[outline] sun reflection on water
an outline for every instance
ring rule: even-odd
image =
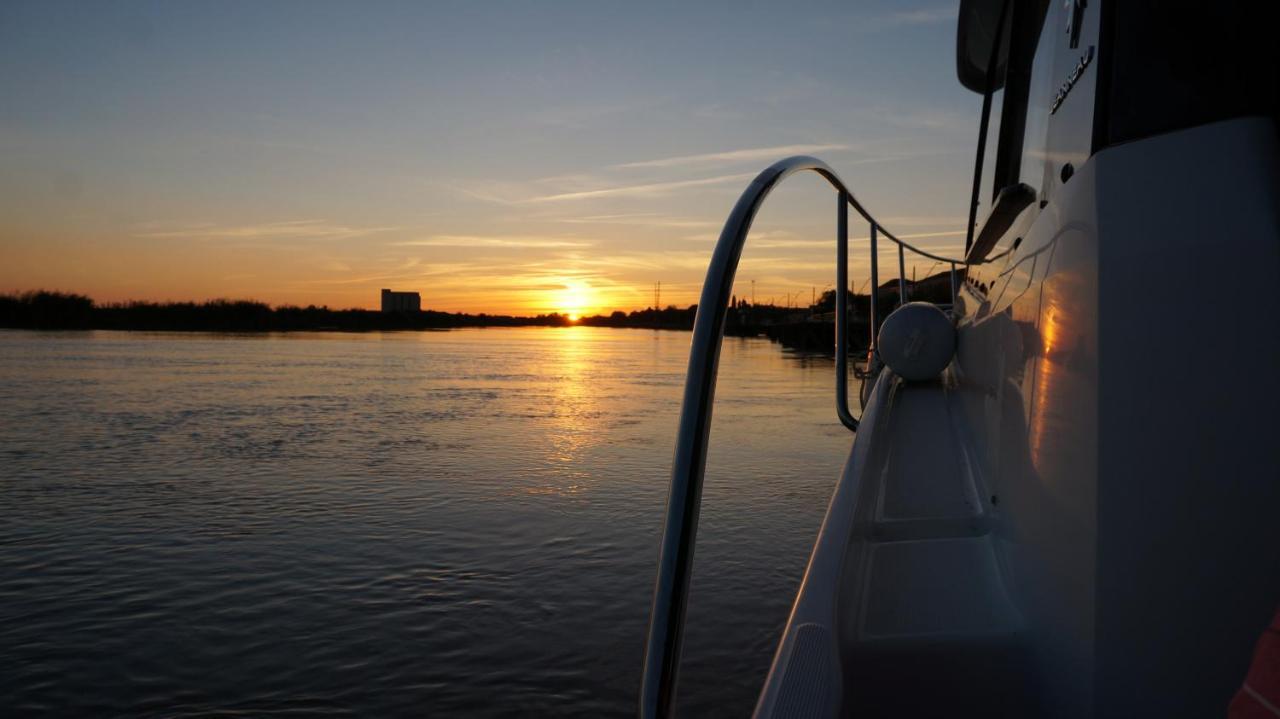
[[[599,442],[600,428],[595,425],[602,415],[599,391],[595,381],[596,370],[601,362],[607,361],[588,329],[576,326],[551,330],[555,335],[554,349],[545,360],[555,367],[556,381],[550,386],[553,394],[549,399],[544,459],[554,471],[543,485],[531,487],[526,491],[532,494],[576,495],[586,491],[593,479],[590,470],[565,471],[564,466],[590,467],[583,461],[584,455]]]

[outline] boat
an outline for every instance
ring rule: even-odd
[[[1204,4],[1103,0],[961,0],[957,28],[957,80],[982,97],[972,185],[956,194],[971,201],[964,252],[934,253],[909,244],[880,224],[827,162],[809,156],[781,159],[752,180],[727,219],[709,266],[695,321],[646,650],[639,714],[647,718],[673,715],[721,341],[737,263],[753,219],[772,189],[796,173],[817,172],[834,188],[836,214],[835,415],[854,435],[755,710],[755,717],[1005,716],[1134,717],[1280,716],[1280,684],[1260,686],[1266,632],[1280,600],[1280,442],[1276,438],[1280,388],[1280,157],[1276,121],[1279,64],[1259,10],[1242,1]],[[851,217],[870,231],[870,287],[880,287],[879,265],[917,254],[943,264],[951,279],[950,302],[912,303],[882,314],[871,293],[869,354],[858,416],[850,406],[849,234]],[[1255,701],[1260,713],[1240,714],[1241,701]]]

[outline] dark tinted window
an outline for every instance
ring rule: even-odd
[[[1276,116],[1279,52],[1274,37],[1274,22],[1266,19],[1275,9],[1272,3],[1238,0],[1195,2],[1156,0],[1111,0],[1102,4],[1104,52],[1100,54],[1105,88],[1100,88],[1100,103],[1094,141],[1094,148],[1232,117],[1262,114]]]
[[[1043,188],[1047,156],[1047,132],[1050,114],[1050,106],[1055,88],[1053,84],[1054,55],[1053,46],[1059,28],[1046,22],[1042,16],[1040,31],[1030,75],[1028,102],[1026,107],[1019,169],[1015,179],[1031,187],[1039,193]]]
[[[979,199],[982,208],[988,208],[1001,187],[997,183],[1003,179],[998,176],[997,152],[1003,115],[1005,90],[1001,89],[992,94],[992,102],[986,146],[984,150],[984,165],[980,185]]]

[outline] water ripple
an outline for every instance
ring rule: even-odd
[[[689,335],[680,333],[577,328],[356,335],[243,336],[0,332],[0,593],[0,715],[250,716],[374,715],[619,716],[632,714]],[[789,358],[764,340],[726,343],[681,690],[685,711],[698,716],[736,716],[750,712],[849,440],[830,418],[830,367]]]

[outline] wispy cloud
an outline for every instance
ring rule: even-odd
[[[596,224],[670,228],[691,229],[719,226],[719,222],[665,216],[654,213],[632,213],[630,214],[596,215],[575,217],[557,218],[559,222],[574,224]]]
[[[914,107],[880,104],[865,108],[868,114],[896,127],[919,130],[926,130],[932,133],[943,132],[966,136],[975,131],[976,125],[974,118],[964,113],[947,109]],[[961,147],[949,145],[941,150],[913,150],[900,153],[893,153],[891,157],[904,157],[959,152]]]
[[[788,242],[794,242],[795,233],[787,230],[754,230],[750,232],[747,246],[753,248],[783,246],[791,246]],[[684,241],[701,242],[712,242],[718,240],[720,236],[718,233],[700,233],[681,237]],[[804,241],[798,241],[803,245]]]
[[[946,7],[922,8],[894,13],[887,18],[888,22],[895,25],[910,25],[935,24],[954,21],[958,12],[956,6]]]
[[[909,226],[963,226],[967,220],[964,216],[948,215],[931,216],[913,215],[900,215],[898,216],[887,216],[879,218],[883,225],[891,228]]]
[[[954,24],[958,14],[958,7],[934,6],[899,11],[876,17],[871,18],[860,24],[859,29],[864,32],[877,31],[901,27],[943,24],[941,23]]]
[[[672,101],[672,98],[660,97],[644,97],[622,101],[608,102],[591,102],[572,104],[557,103],[553,106],[535,110],[525,111],[524,116],[536,123],[563,130],[579,130],[588,129],[607,122],[614,118],[638,113]]]
[[[827,239],[817,240],[803,240],[791,238],[773,239],[767,239],[757,242],[749,242],[748,246],[752,249],[794,249],[817,248],[835,248],[835,237]]]
[[[659,196],[676,190],[743,181],[753,177],[755,173],[743,173],[698,179],[613,187],[543,196],[533,198],[528,202],[553,202],[624,196]]]
[[[297,281],[299,285],[358,285],[390,281],[419,281],[426,278],[445,277],[458,277],[476,270],[478,266],[468,263],[437,263],[421,267],[409,266],[408,263],[395,269],[375,274],[367,274],[336,278],[313,278]]]
[[[952,230],[950,231],[928,232],[921,233],[901,234],[894,235],[899,239],[903,240],[922,239],[959,237],[966,234],[964,230]],[[856,239],[869,241],[869,237],[856,238]]]
[[[344,239],[367,236],[373,234],[395,230],[399,227],[360,227],[338,224],[323,220],[308,219],[283,221],[249,225],[227,226],[209,223],[193,224],[171,229],[135,233],[134,237],[157,238],[210,239],[257,240],[312,239]]]
[[[705,269],[709,260],[707,253],[702,251],[675,251],[667,250],[634,252],[606,255],[602,254],[575,258],[571,261],[572,265],[600,272],[611,270],[643,270],[648,271],[693,270],[701,271]]]
[[[748,248],[759,249],[772,249],[835,248],[835,236],[825,239],[788,239],[785,233],[765,233],[759,242],[748,242]],[[963,229],[946,231],[911,233],[895,233],[895,237],[909,243],[913,240],[951,238],[965,236]],[[869,235],[862,235],[850,237],[850,243],[868,243],[870,239]]]
[[[483,202],[495,204],[510,207],[514,207],[521,204],[519,200],[514,199],[490,192],[455,186],[452,190],[465,197]]]
[[[351,272],[353,268],[346,262],[333,258],[320,258],[315,262],[316,266],[325,271],[332,272]]]
[[[851,146],[844,144],[796,144],[759,148],[742,149],[711,153],[677,156],[658,159],[625,163],[613,166],[617,168],[666,168],[699,165],[780,159],[787,156],[823,152],[833,152],[849,150]]]
[[[556,248],[582,248],[591,247],[593,243],[579,240],[542,236],[516,235],[500,236],[463,235],[436,235],[429,238],[390,243],[395,246],[428,247],[490,247],[543,249]]]

